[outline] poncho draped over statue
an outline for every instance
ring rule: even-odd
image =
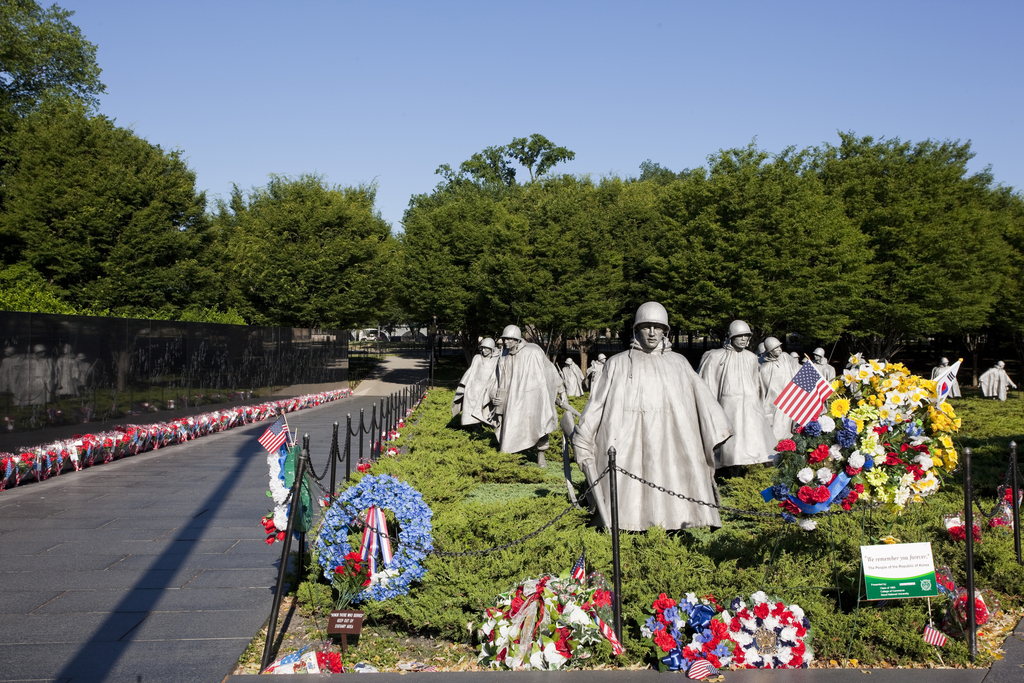
[[[766,356],[760,361],[759,374],[763,399],[762,400],[765,416],[768,421],[776,443],[791,436],[792,432],[792,418],[786,415],[774,405],[774,401],[799,370],[799,363],[787,354],[783,353],[777,358]]]
[[[617,466],[667,489],[712,504],[720,502],[713,478],[715,467],[714,449],[732,435],[729,420],[711,392],[683,356],[673,352],[667,340],[649,353],[634,339],[630,350],[616,355],[607,360],[600,380],[593,389],[575,432],[573,442],[578,463],[593,462],[595,473],[606,469],[608,448],[615,447]],[[620,528],[642,531],[653,526],[675,529],[691,527],[722,526],[718,510],[659,492],[620,473],[617,479]],[[608,476],[597,485],[596,493],[609,505]]]
[[[501,452],[512,453],[521,452],[534,446],[557,428],[556,396],[561,379],[556,369],[548,360],[543,350],[534,343],[520,343],[516,349],[505,349],[499,358],[495,380],[489,395],[497,393],[505,395],[503,409],[497,433]]]
[[[953,398],[959,398],[962,396],[958,380],[954,377],[950,391],[948,395]],[[933,367],[931,375],[931,379],[934,380],[941,374],[950,369],[949,365]]]
[[[738,349],[728,344],[723,348],[710,350],[704,354],[699,367],[699,374],[707,384],[729,418],[734,436],[717,451],[718,467],[754,464],[768,462],[774,453],[777,442],[763,410],[763,396],[757,356],[750,351]]]
[[[489,407],[490,400],[488,390],[496,376],[496,369],[499,355],[495,352],[490,357],[479,353],[474,357],[469,368],[460,380],[452,406],[452,413],[453,417],[461,412],[461,426],[468,426],[480,423],[492,424],[493,419],[492,412]]]
[[[574,397],[583,395],[583,384],[584,376],[581,369],[571,359],[567,359],[560,371],[565,387],[566,395]]]
[[[812,361],[818,371],[825,380],[830,382],[836,378],[836,369],[829,363],[824,361],[820,363]]]
[[[591,392],[595,389],[597,381],[600,377],[605,366],[606,360],[596,360],[589,364],[586,375],[587,379],[588,388]]]
[[[1008,387],[1016,387],[1003,368],[996,367],[992,367],[981,375],[979,379],[979,385],[985,397],[997,398],[1002,401],[1006,400]]]

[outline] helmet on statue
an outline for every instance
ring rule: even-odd
[[[770,352],[780,347],[781,347],[781,343],[777,338],[773,337],[767,337],[764,341],[765,351]]]
[[[485,348],[495,350],[496,346],[495,342],[492,338],[488,337],[484,338],[480,344],[481,349]]]
[[[637,310],[633,327],[636,328],[644,324],[657,324],[664,327],[666,330],[670,329],[667,310],[661,303],[651,301],[642,304]]]
[[[752,335],[752,331],[747,323],[741,320],[735,320],[730,325],[728,331],[728,336],[730,339],[737,336],[748,336]]]
[[[520,328],[515,325],[507,325],[504,329],[501,335],[501,339],[512,339],[518,341],[522,340],[522,334]]]

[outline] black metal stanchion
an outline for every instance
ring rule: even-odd
[[[966,590],[967,594],[966,609],[968,625],[968,631],[967,635],[971,661],[975,662],[977,651],[977,645],[975,600],[974,547],[974,534],[971,465],[971,448],[964,448],[963,452],[965,517],[964,521],[966,548]]]
[[[339,423],[336,420],[333,425],[332,445],[330,455],[330,488],[329,490],[332,501],[335,495],[337,463],[340,456],[338,438]]]
[[[345,475],[346,483],[351,482],[351,439],[352,433],[351,429],[352,417],[350,413],[347,416],[346,440],[345,453],[345,462],[346,468]]]
[[[376,404],[372,406],[371,415],[371,421],[369,435],[371,436],[370,449],[370,461],[373,462],[376,460],[376,441],[379,428],[377,421],[377,408]]]
[[[306,534],[306,530],[302,529],[299,533],[298,543],[297,570],[297,582],[301,582],[305,571],[304,562],[305,558]],[[309,462],[309,433],[303,435],[303,444],[300,459],[308,464]]]
[[[1010,483],[1012,499],[1011,504],[1012,515],[1014,534],[1014,546],[1017,564],[1022,565],[1022,556],[1020,522],[1019,498],[1020,494],[1017,451],[1017,444],[1011,440],[1010,445],[1011,467],[1011,479]]]
[[[364,439],[363,437],[365,432],[364,419],[364,410],[362,407],[360,410],[360,418],[359,441],[359,462],[362,463],[364,456]]]
[[[301,487],[305,472],[306,458],[300,456],[295,479],[290,493],[291,501],[283,544],[282,553],[266,641],[261,661],[260,674],[270,664],[271,649],[274,635],[276,630],[280,604],[283,593],[295,521],[301,513]]]
[[[617,637],[622,643],[621,584],[619,530],[617,496],[616,451],[615,447],[610,447],[608,453],[610,506],[613,565],[613,604],[614,622],[613,626]]]

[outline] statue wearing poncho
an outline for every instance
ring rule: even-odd
[[[560,371],[565,387],[566,394],[572,397],[583,396],[583,384],[584,376],[581,369],[574,362],[571,358],[566,358],[563,367]]]
[[[481,423],[492,424],[494,419],[489,406],[488,388],[496,376],[496,368],[499,356],[493,339],[487,337],[481,344],[480,353],[474,357],[470,367],[460,380],[452,406],[452,416],[455,417],[461,410],[461,425],[465,427]]]
[[[939,366],[933,368],[931,374],[931,379],[934,380],[940,375],[949,369],[950,364],[947,358],[943,357],[940,362]],[[959,384],[955,376],[952,382],[952,386],[948,396],[952,398],[960,398],[962,395]]]
[[[543,350],[535,344],[525,342],[515,326],[509,326],[502,336],[506,346],[498,362],[496,376],[489,392],[495,411],[500,417],[500,425],[496,428],[501,452],[516,453],[536,446],[540,452],[547,449],[549,436],[558,426],[555,404],[560,378],[556,369],[548,360]],[[507,336],[509,328],[515,328],[514,338]]]
[[[999,360],[996,365],[983,373],[979,379],[979,384],[985,397],[1005,401],[1007,397],[1007,387],[1017,388],[1005,371],[1005,363]]]
[[[762,389],[757,356],[745,349],[750,339],[750,329],[740,320],[730,325],[730,338],[723,348],[710,350],[704,354],[699,367],[699,374],[705,381],[729,418],[734,436],[716,452],[717,467],[724,467],[762,463],[771,460],[777,441],[764,414]]]
[[[600,376],[604,368],[607,359],[605,354],[601,353],[596,360],[589,365],[586,375],[587,381],[587,388],[589,391],[593,391]]]
[[[661,305],[650,301],[639,308],[631,349],[608,359],[581,417],[573,439],[577,462],[592,482],[606,469],[608,447],[616,447],[618,467],[667,489],[715,505],[719,500],[714,480],[714,448],[731,437],[730,422],[706,385],[702,382],[684,357],[673,352],[663,333],[667,330],[667,315]],[[643,531],[655,525],[673,529],[722,525],[717,509],[665,494],[620,474],[617,478],[620,528]],[[608,477],[603,478],[596,488],[598,510],[609,510]],[[641,317],[658,317],[658,324],[644,324]]]
[[[765,341],[765,352],[760,360],[759,376],[761,383],[764,413],[769,423],[776,443],[791,436],[793,420],[774,405],[774,401],[799,370],[799,362],[783,352],[779,340],[769,336]]]

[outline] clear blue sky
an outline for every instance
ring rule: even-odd
[[[519,2],[375,2],[62,0],[88,39],[96,44],[106,90],[99,110],[153,143],[183,150],[209,198],[227,197],[233,182],[245,189],[266,184],[269,174],[322,173],[332,185],[377,184],[379,210],[397,230],[411,195],[431,191],[438,179],[433,172],[442,162],[456,166],[480,149],[538,132],[576,152],[576,160],[555,170],[579,174],[631,176],[646,158],[675,170],[703,165],[710,153],[751,143],[771,152],[835,141],[839,130],[878,137],[972,141],[975,171],[990,165],[1000,183],[1024,189],[1024,85],[1024,2],[828,2]]]

